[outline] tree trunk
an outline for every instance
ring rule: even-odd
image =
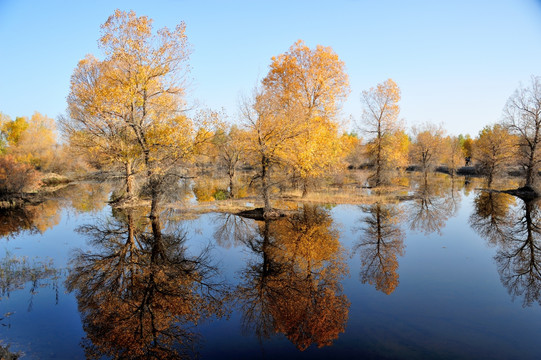
[[[534,183],[534,179],[535,173],[534,169],[535,157],[535,147],[528,149],[530,150],[530,154],[527,166],[526,173],[526,182],[525,186],[533,187]]]
[[[159,184],[157,179],[155,179],[153,175],[149,180],[149,184],[151,195],[151,204],[150,219],[153,220],[158,217],[159,190],[158,188]]]
[[[128,200],[133,198],[135,197],[134,174],[133,176],[132,162],[131,160],[127,160],[125,164],[126,187],[126,197]]]
[[[268,159],[264,156],[263,155],[261,164],[262,168],[261,172],[262,182],[262,192],[264,203],[264,213],[269,213],[272,209],[270,202],[269,185],[269,163]]]
[[[229,196],[228,196],[230,199],[235,197],[235,192],[233,180],[234,178],[234,173],[235,173],[234,169],[230,168],[228,171],[229,179]]]
[[[303,178],[303,187],[302,198],[306,198],[307,194],[308,195],[309,190],[309,186],[308,179],[307,178]]]

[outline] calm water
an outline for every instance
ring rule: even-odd
[[[297,216],[266,223],[220,214],[208,214],[196,217],[169,210],[151,222],[144,210],[114,211],[104,205],[111,190],[108,185],[83,185],[63,190],[57,200],[0,216],[0,340],[14,351],[23,351],[28,359],[140,358],[171,358],[186,357],[246,359],[259,358],[449,358],[538,359],[541,355],[541,271],[540,206],[501,194],[480,192],[464,186],[464,180],[437,180],[412,185],[412,199],[394,204],[321,206],[298,206]]]

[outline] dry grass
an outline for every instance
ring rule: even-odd
[[[384,201],[385,202],[398,200],[408,195],[408,188],[400,186],[391,186],[381,187],[377,189],[362,188],[357,186],[349,186],[345,187],[325,189],[324,191],[318,190],[310,192],[303,198],[301,190],[284,192],[281,199],[292,201],[307,203],[330,204],[371,204]]]
[[[273,207],[279,210],[287,211],[298,208],[302,203],[323,204],[343,204],[366,205],[378,202],[396,202],[407,197],[408,193],[408,189],[404,187],[394,186],[381,188],[376,190],[357,187],[351,187],[339,189],[330,189],[323,191],[315,191],[310,193],[303,199],[301,191],[288,191],[279,196],[274,196],[271,200]],[[213,212],[228,213],[237,213],[245,210],[249,210],[263,206],[263,201],[257,197],[247,197],[238,199],[218,200],[204,202],[200,202],[187,206],[181,203],[170,204],[170,208],[181,211],[187,214],[201,214]]]

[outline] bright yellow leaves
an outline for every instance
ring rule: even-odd
[[[273,92],[288,109],[301,111],[308,122],[313,117],[319,117],[331,119],[336,115],[340,105],[345,99],[349,92],[349,86],[348,77],[345,71],[345,65],[331,48],[318,45],[315,49],[311,49],[299,40],[289,48],[289,52],[273,57],[269,72],[263,83],[265,89]]]
[[[268,208],[269,169],[274,165],[285,166],[303,180],[305,192],[307,188],[307,179],[319,176],[339,161],[343,155],[340,142],[336,117],[341,104],[349,92],[349,83],[344,64],[330,48],[321,46],[311,49],[300,40],[291,46],[288,52],[272,58],[269,72],[262,82],[261,88],[254,95],[251,103],[245,102],[243,112],[249,132],[247,145],[248,153],[253,155],[253,162],[262,167],[260,178],[266,183],[262,186],[266,207]]]
[[[413,130],[414,141],[411,147],[410,158],[413,163],[419,165],[424,173],[438,165],[441,162],[445,155],[445,140],[443,127],[428,123],[418,127],[414,127]]]
[[[516,144],[519,142],[516,136],[510,134],[507,129],[500,125],[496,124],[491,127],[487,126],[481,131],[475,143],[474,154],[475,159],[479,162],[481,169],[487,177],[487,185],[490,187],[495,176],[502,171],[505,166],[510,164],[512,160],[516,155]]]
[[[18,117],[12,121],[5,121],[1,124],[1,129],[2,135],[7,139],[8,147],[4,150],[18,162],[30,164],[39,169],[48,169],[52,164],[54,160],[54,146],[56,143],[56,128],[54,120],[36,112],[30,118],[22,117]]]
[[[190,51],[185,32],[185,26],[181,23],[173,32],[166,28],[153,32],[151,20],[146,17],[137,17],[133,11],[128,13],[117,10],[102,27],[102,36],[99,43],[106,56],[104,60],[98,60],[90,55],[81,61],[73,73],[68,104],[69,117],[62,121],[64,130],[74,145],[110,164],[118,164],[125,169],[127,196],[133,197],[132,176],[145,168],[148,180],[157,181],[179,162],[188,160],[195,150],[195,143],[208,140],[208,136],[200,136],[192,120],[183,115],[183,77],[187,70],[186,64]]]
[[[335,119],[342,102],[347,96],[349,92],[349,85],[344,63],[338,57],[331,48],[318,45],[315,49],[311,49],[299,40],[290,48],[289,52],[273,58],[269,73],[263,81],[264,88],[279,99],[278,103],[286,111],[282,116],[293,120],[297,125],[297,131],[302,130],[299,134],[292,139],[292,151],[287,154],[286,161],[297,175],[304,181],[304,191],[306,192],[306,179],[322,176],[323,172],[339,162],[343,154],[339,140],[338,124]]]

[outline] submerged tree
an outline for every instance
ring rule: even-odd
[[[71,78],[71,88],[68,97],[68,116],[60,118],[60,125],[72,148],[77,149],[96,165],[111,166],[122,166],[124,173],[127,199],[135,197],[134,175],[141,170],[142,161],[139,150],[135,142],[135,138],[122,120],[115,113],[118,107],[115,100],[116,91],[108,74],[110,65],[106,62],[102,62],[88,54],[84,59],[80,61]]]
[[[403,126],[398,118],[400,110],[398,103],[400,100],[400,89],[391,78],[367,91],[363,91],[361,99],[364,108],[362,118],[363,122],[362,129],[368,136],[367,150],[369,158],[374,167],[374,173],[372,177],[375,187],[390,182],[390,172],[395,169],[405,165],[407,160],[408,140],[403,131]]]
[[[451,176],[454,176],[458,167],[464,164],[465,155],[459,137],[453,136],[447,136],[444,141],[445,143],[445,148],[444,161],[448,168],[448,170]]]
[[[311,49],[299,40],[285,53],[273,58],[269,72],[253,95],[252,99],[245,101],[242,107],[242,113],[248,132],[247,149],[252,161],[259,169],[257,177],[261,180],[262,193],[265,203],[265,210],[267,214],[271,209],[269,198],[269,189],[271,185],[270,170],[278,165],[291,169],[302,180],[304,196],[308,190],[309,181],[339,162],[343,155],[336,117],[341,104],[349,91],[348,79],[344,69],[344,64],[330,48],[321,46]]]
[[[504,109],[504,123],[508,128],[511,133],[517,135],[519,140],[518,157],[520,165],[525,169],[525,187],[531,187],[535,185],[536,180],[541,163],[541,78],[537,76],[532,76],[530,87],[520,87],[515,92],[508,100]]]
[[[248,160],[255,168],[257,173],[254,179],[260,180],[261,194],[264,201],[264,214],[270,214],[272,210],[270,199],[270,191],[273,184],[271,174],[276,167],[285,165],[288,154],[294,152],[293,139],[304,131],[295,117],[291,117],[276,103],[277,99],[264,89],[260,88],[255,90],[251,99],[245,99],[242,104],[241,110],[247,131],[246,151]]]
[[[234,125],[232,125],[227,128],[218,130],[212,140],[211,145],[215,150],[215,159],[219,165],[225,168],[229,181],[229,190],[228,197],[233,198],[237,196],[237,190],[235,186],[235,175],[239,167],[246,156],[246,133]]]

